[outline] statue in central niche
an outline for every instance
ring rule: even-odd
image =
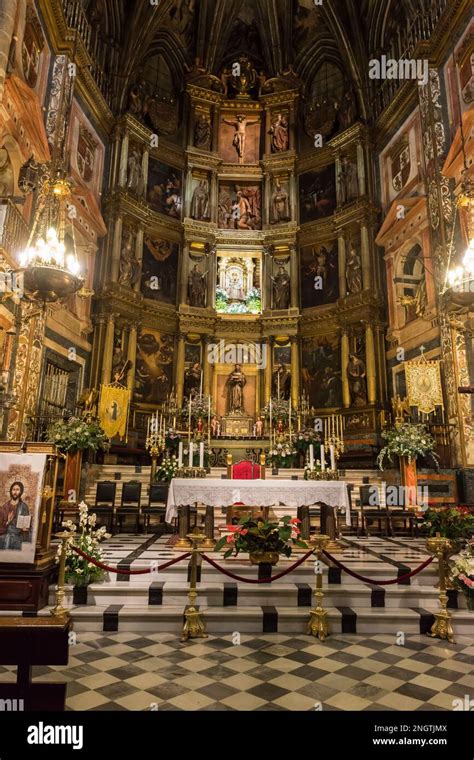
[[[228,411],[232,414],[236,414],[244,412],[244,402],[243,393],[246,382],[246,378],[239,364],[236,364],[234,369],[228,377],[226,382],[228,401]]]
[[[232,143],[236,150],[240,164],[244,164],[246,136],[246,127],[258,123],[258,119],[252,120],[242,114],[238,114],[234,120],[223,118],[223,122],[230,126],[234,127],[235,131]]]

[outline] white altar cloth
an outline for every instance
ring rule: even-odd
[[[295,481],[288,479],[262,480],[248,480],[205,478],[201,479],[175,478],[170,483],[165,520],[169,523],[177,516],[179,506],[189,506],[199,503],[215,507],[226,507],[239,502],[249,506],[266,507],[284,506],[294,508],[322,503],[345,510],[346,524],[350,526],[350,506],[346,482],[342,481]]]

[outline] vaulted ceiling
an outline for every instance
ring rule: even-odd
[[[153,57],[160,56],[166,62],[177,95],[196,61],[209,72],[217,75],[240,53],[248,54],[256,67],[272,77],[291,66],[308,88],[322,66],[329,63],[340,68],[346,80],[352,82],[358,94],[362,116],[370,111],[368,68],[367,62],[372,54],[388,51],[390,39],[399,25],[406,25],[429,4],[429,0],[325,0],[318,6],[315,0],[159,0],[158,5],[132,0],[85,0],[89,14],[95,14],[95,21],[102,27],[102,33],[121,47],[120,72],[113,72],[120,84],[118,91],[124,94],[130,84]]]

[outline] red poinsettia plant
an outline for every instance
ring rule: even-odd
[[[418,522],[418,526],[423,535],[433,536],[439,535],[445,538],[462,542],[471,538],[474,534],[474,514],[470,507],[466,506],[462,506],[442,505],[443,506],[430,506],[424,511],[417,513]]]
[[[220,551],[224,546],[228,545],[224,558],[244,552],[251,554],[258,552],[276,552],[290,558],[292,551],[292,544],[301,548],[308,548],[306,543],[300,539],[299,519],[287,515],[281,518],[276,522],[271,522],[261,517],[243,517],[237,525],[231,525],[227,526],[229,533],[221,538],[215,546],[215,551]]]

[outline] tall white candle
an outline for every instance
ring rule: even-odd
[[[314,467],[314,445],[312,444],[310,444],[309,451],[309,460],[310,468],[313,469]]]
[[[291,430],[292,412],[292,403],[290,398],[289,403],[289,422],[290,440],[291,438]]]
[[[335,453],[334,446],[332,445],[330,445],[330,451],[331,469],[334,471],[336,468],[335,457]]]
[[[183,442],[179,442],[178,455],[178,466],[181,468],[183,465]]]
[[[272,403],[272,399],[270,398],[269,410],[270,416],[270,437],[271,439],[272,431],[272,418],[273,414]]]
[[[320,449],[321,467],[322,471],[325,471],[326,467],[325,456],[325,449],[324,445],[321,445]]]
[[[203,388],[203,372],[201,369],[200,382],[200,395],[202,398]]]
[[[199,466],[202,470],[204,467],[204,443],[202,442],[201,441],[200,446],[199,462]]]
[[[189,468],[192,468],[193,466],[193,450],[194,446],[193,442],[190,442],[189,445]]]

